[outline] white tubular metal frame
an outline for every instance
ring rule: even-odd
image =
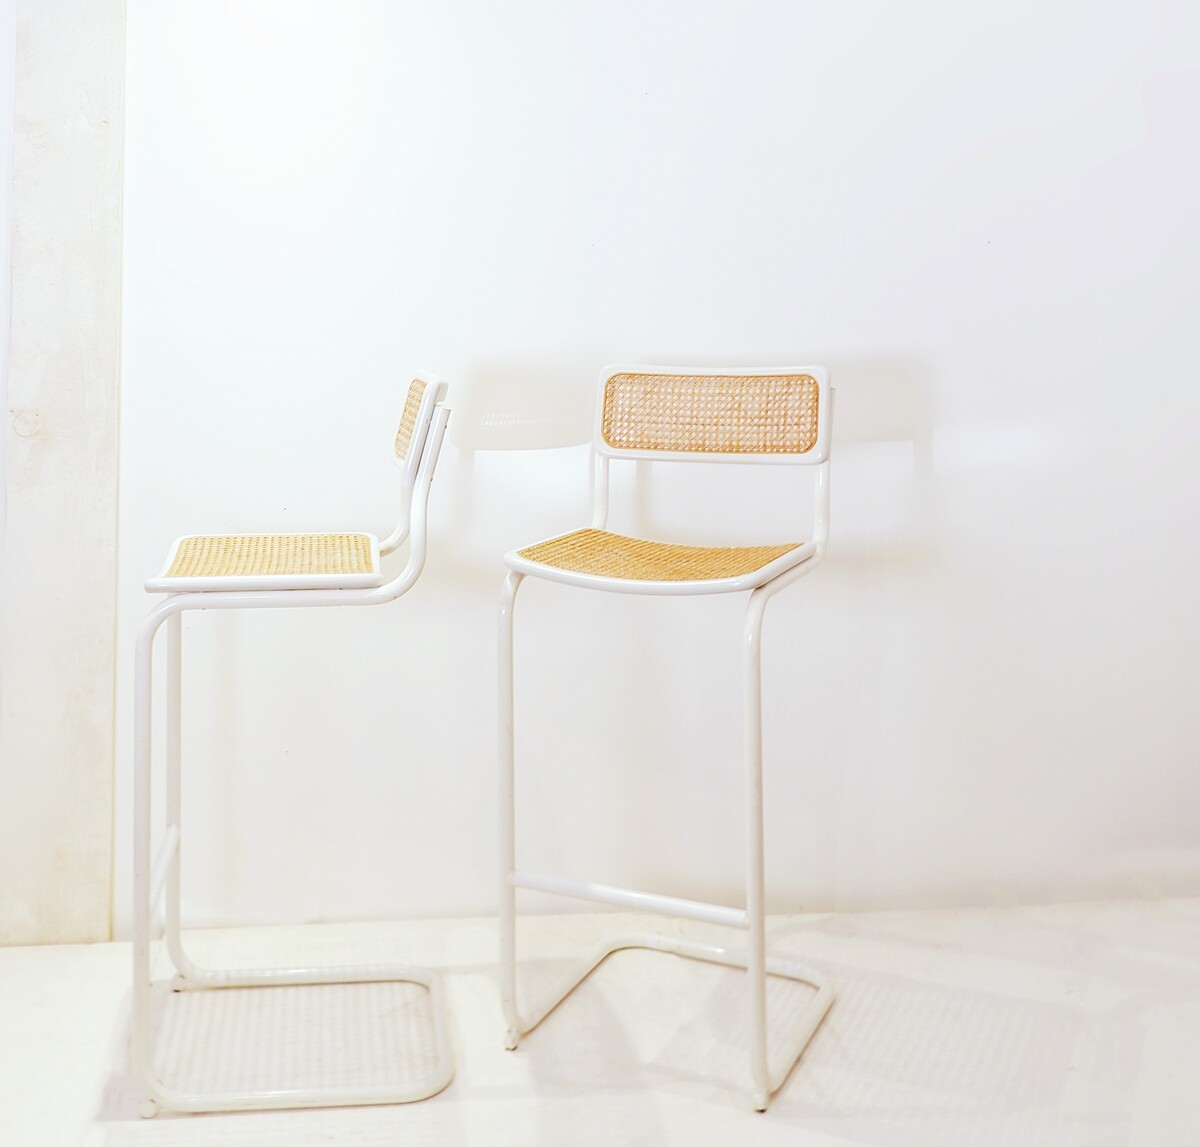
[[[449,1084],[454,1072],[442,986],[435,972],[406,965],[254,969],[208,969],[195,964],[184,949],[180,928],[182,623],[184,610],[281,608],[376,605],[396,600],[418,580],[427,554],[427,502],[450,411],[440,403],[446,389],[441,383],[431,386],[419,420],[420,439],[411,448],[421,454],[406,485],[406,510],[398,535],[409,538],[408,561],[393,580],[371,589],[337,589],[187,592],[170,595],[150,610],[138,633],[135,659],[133,985],[131,1040],[133,1069],[146,1094],[140,1113],[152,1117],[160,1108],[179,1112],[204,1112],[396,1103],[418,1100],[436,1094]],[[433,1030],[434,1065],[426,1077],[401,1086],[291,1088],[193,1093],[166,1085],[156,1070],[152,1045],[151,952],[153,919],[160,902],[164,905],[164,930],[167,950],[176,970],[171,986],[176,990],[411,981],[429,990]],[[165,829],[156,853],[152,852],[151,796],[152,670],[154,639],[165,622],[167,634]]]
[[[416,380],[426,383],[426,389],[423,395],[407,457],[403,461],[395,459],[402,470],[401,491],[401,515],[394,529],[379,544],[379,554],[384,555],[392,553],[403,545],[409,535],[415,485],[424,455],[425,442],[430,429],[433,425],[435,407],[444,399],[447,388],[445,383],[431,375],[416,374]]]
[[[822,974],[787,960],[767,958],[765,936],[762,756],[762,701],[761,638],[766,605],[775,593],[810,573],[826,554],[829,519],[829,447],[833,392],[824,369],[709,371],[654,367],[612,368],[601,374],[601,402],[605,379],[619,369],[648,373],[739,374],[813,373],[821,382],[821,426],[818,450],[809,463],[815,465],[813,538],[801,560],[753,587],[749,597],[743,632],[745,807],[747,838],[745,908],[741,909],[525,872],[517,869],[515,811],[513,620],[516,594],[526,576],[537,576],[511,553],[499,609],[499,689],[501,998],[507,1030],[506,1047],[516,1049],[522,1036],[535,1028],[611,953],[628,948],[645,948],[746,970],[749,1002],[749,1054],[753,1107],[765,1112],[771,1095],[782,1085],[833,1003],[833,988]],[[527,1011],[519,1003],[516,976],[516,894],[519,887],[716,924],[747,932],[745,947],[726,949],[656,934],[636,933],[619,936],[598,946],[572,974]],[[780,1061],[772,1067],[767,1054],[766,976],[774,975],[806,983],[817,990],[801,1021],[795,1025]],[[717,583],[643,583],[560,573],[553,579],[584,588],[637,593],[710,593],[739,588]],[[603,529],[607,520],[609,456],[617,456],[596,446],[593,456],[593,528]],[[668,461],[712,460],[693,455],[670,455]],[[757,455],[742,462],[762,461]]]

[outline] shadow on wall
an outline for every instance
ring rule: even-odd
[[[451,443],[462,452],[534,450],[580,445],[591,442],[598,376],[603,364],[520,362],[484,364],[456,383],[454,390],[454,420],[450,433]],[[931,456],[930,404],[924,366],[912,359],[882,357],[839,360],[828,363],[837,395],[834,442],[840,446],[904,440],[914,442],[914,455],[927,473]]]
[[[498,590],[504,568],[499,557],[514,546],[578,525],[588,505],[588,472],[585,445],[591,440],[596,372],[590,365],[595,356],[582,354],[567,360],[485,362],[454,381],[449,441],[454,452],[442,462],[452,485],[447,535],[441,546],[447,564],[446,575]]]
[[[830,560],[842,566],[885,562],[910,567],[927,565],[936,551],[936,508],[933,457],[934,407],[928,370],[919,360],[897,356],[836,360],[829,364],[836,395],[834,415]]]
[[[832,382],[837,392],[835,414],[834,443],[839,446],[896,441],[912,441],[915,455],[927,470],[931,454],[930,400],[924,368],[917,361],[898,358],[840,360],[830,365]]]
[[[454,417],[450,432],[451,441],[468,464],[476,451],[516,451],[549,449],[584,444],[591,440],[595,390],[594,377],[585,371],[555,363],[537,364],[515,362],[484,365],[457,384],[454,391]]]

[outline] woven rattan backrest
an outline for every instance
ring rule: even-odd
[[[603,374],[596,447],[612,456],[665,455],[726,460],[823,461],[827,450],[825,441],[827,386],[820,368],[801,368],[776,371],[684,371],[665,368],[611,368]]]
[[[414,376],[407,392],[398,428],[393,443],[394,460],[404,471],[406,484],[414,482],[424,449],[429,428],[437,405],[446,395],[447,385],[432,375],[422,373]]]
[[[398,461],[405,462],[409,459],[414,442],[414,432],[417,428],[421,407],[421,401],[428,384],[418,377],[410,385],[394,444],[395,457]],[[419,441],[416,447],[419,451]]]

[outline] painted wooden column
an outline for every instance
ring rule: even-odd
[[[110,935],[114,707],[125,1],[121,0],[17,0],[12,222],[12,328],[6,428],[6,511],[0,651],[0,944],[104,940]]]

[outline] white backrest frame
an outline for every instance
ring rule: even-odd
[[[597,453],[610,458],[695,462],[722,462],[746,464],[818,465],[828,458],[830,429],[829,372],[824,366],[713,368],[620,364],[607,366],[600,372],[593,437],[593,449]],[[610,378],[622,374],[688,377],[771,377],[808,375],[816,382],[818,389],[817,437],[812,448],[804,452],[753,453],[675,452],[665,450],[616,448],[605,441],[602,426],[606,389]]]
[[[388,554],[397,549],[407,538],[410,526],[413,494],[418,472],[425,450],[426,439],[433,421],[436,408],[446,397],[448,384],[436,376],[425,372],[416,372],[409,385],[410,390],[413,382],[421,382],[425,384],[405,458],[397,457],[393,451],[393,460],[402,470],[401,514],[398,523],[389,536],[380,542],[380,554]]]
[[[822,550],[828,537],[829,499],[828,477],[834,394],[827,367],[821,366],[715,368],[613,364],[600,371],[592,447],[592,474],[593,528],[606,529],[609,504],[609,464],[611,460],[697,463],[734,463],[744,465],[801,465],[817,467],[814,484],[814,540]],[[808,375],[817,383],[818,391],[817,434],[813,447],[802,453],[723,453],[615,448],[604,440],[602,425],[607,382],[615,375],[624,373],[692,377],[776,377],[782,375]]]
[[[432,420],[434,407],[446,397],[447,384],[437,376],[424,372],[415,372],[408,387],[417,381],[425,384],[406,458],[399,458],[393,453],[394,463],[402,468],[404,482],[409,488],[413,484],[422,453],[424,440]],[[408,389],[404,397],[407,402]]]

